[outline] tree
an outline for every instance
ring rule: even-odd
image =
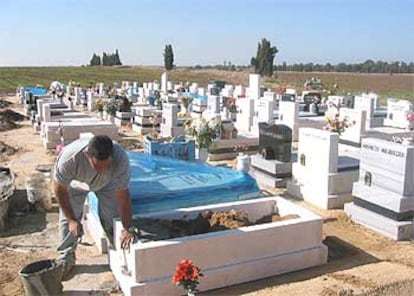
[[[165,47],[163,57],[164,55],[164,62],[165,68],[168,72],[168,70],[172,70],[174,66],[174,55],[172,47],[170,44],[167,44]]]
[[[100,56],[99,56],[94,53],[90,62],[90,66],[100,66],[101,64],[101,60]]]
[[[252,57],[251,61],[251,65],[255,67],[255,73],[259,74],[263,76],[272,76],[273,72],[273,63],[275,56],[278,51],[274,45],[272,48],[270,41],[263,38],[258,46],[256,57]]]
[[[113,57],[113,65],[122,65],[122,63],[120,59],[118,49],[116,49],[116,51]]]

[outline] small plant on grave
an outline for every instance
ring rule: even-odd
[[[199,283],[199,280],[203,275],[200,268],[194,264],[191,260],[183,259],[177,265],[175,273],[172,279],[172,283],[177,286],[181,285],[185,290],[188,296],[195,295],[198,291],[197,287]]]
[[[229,98],[228,98],[226,102],[226,106],[229,112],[232,113],[237,113],[236,99],[231,97]]]
[[[346,129],[355,124],[355,121],[350,121],[348,116],[340,117],[339,113],[337,113],[333,118],[329,117],[330,116],[326,117],[327,124],[324,126],[324,130],[337,133],[341,135]]]
[[[409,130],[413,131],[414,133],[413,123],[414,125],[414,113],[413,111],[409,111],[411,112],[408,112],[406,118],[410,125],[409,126]]]
[[[204,148],[208,148],[213,141],[217,138],[219,138],[220,134],[223,130],[223,125],[217,122],[213,119],[208,121],[204,118],[200,118],[196,119],[192,118],[184,122],[185,133],[193,137],[196,142],[197,147],[200,149]]]
[[[95,104],[96,104],[97,111],[100,113],[103,113],[104,107],[104,102],[100,99],[98,99]]]
[[[189,105],[192,103],[193,99],[192,97],[188,96],[182,96],[180,99],[180,101],[186,110],[188,110]]]
[[[107,114],[112,115],[110,116],[115,116],[118,106],[115,101],[110,101],[106,103],[105,106]]]

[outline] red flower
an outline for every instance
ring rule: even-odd
[[[194,265],[192,261],[187,259],[182,259],[178,264],[174,275],[171,282],[175,285],[181,285],[187,290],[192,291],[196,291],[199,283],[199,278],[203,275],[199,267]]]

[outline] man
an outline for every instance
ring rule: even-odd
[[[64,264],[64,278],[70,272],[76,261],[75,253],[77,245],[77,239],[82,236],[83,232],[81,221],[85,199],[89,191],[94,192],[99,200],[99,216],[102,224],[109,238],[112,239],[112,221],[114,217],[120,216],[124,229],[120,238],[122,248],[128,248],[134,237],[135,230],[132,226],[132,218],[131,201],[128,188],[129,182],[129,158],[121,146],[115,143],[107,136],[98,135],[88,139],[79,139],[64,147],[56,162],[53,177],[53,188],[60,208],[59,219],[60,235],[63,242],[58,249],[60,255],[58,260]]]

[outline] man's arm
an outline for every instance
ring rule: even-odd
[[[68,222],[69,230],[76,238],[82,234],[82,226],[80,222],[76,218],[71,205],[70,197],[69,192],[66,186],[55,181],[53,183],[53,188],[55,195],[60,207],[64,214]]]
[[[129,245],[133,242],[134,238],[134,234],[127,230],[132,226],[132,208],[130,196],[129,189],[116,189],[116,194],[118,209],[121,219],[122,224],[124,229],[121,233],[121,238],[120,236],[121,244],[121,248],[124,249],[129,248]]]
[[[119,212],[123,226],[126,230],[132,226],[132,208],[130,196],[129,191],[129,189],[120,189],[116,190],[116,196],[118,207]]]

